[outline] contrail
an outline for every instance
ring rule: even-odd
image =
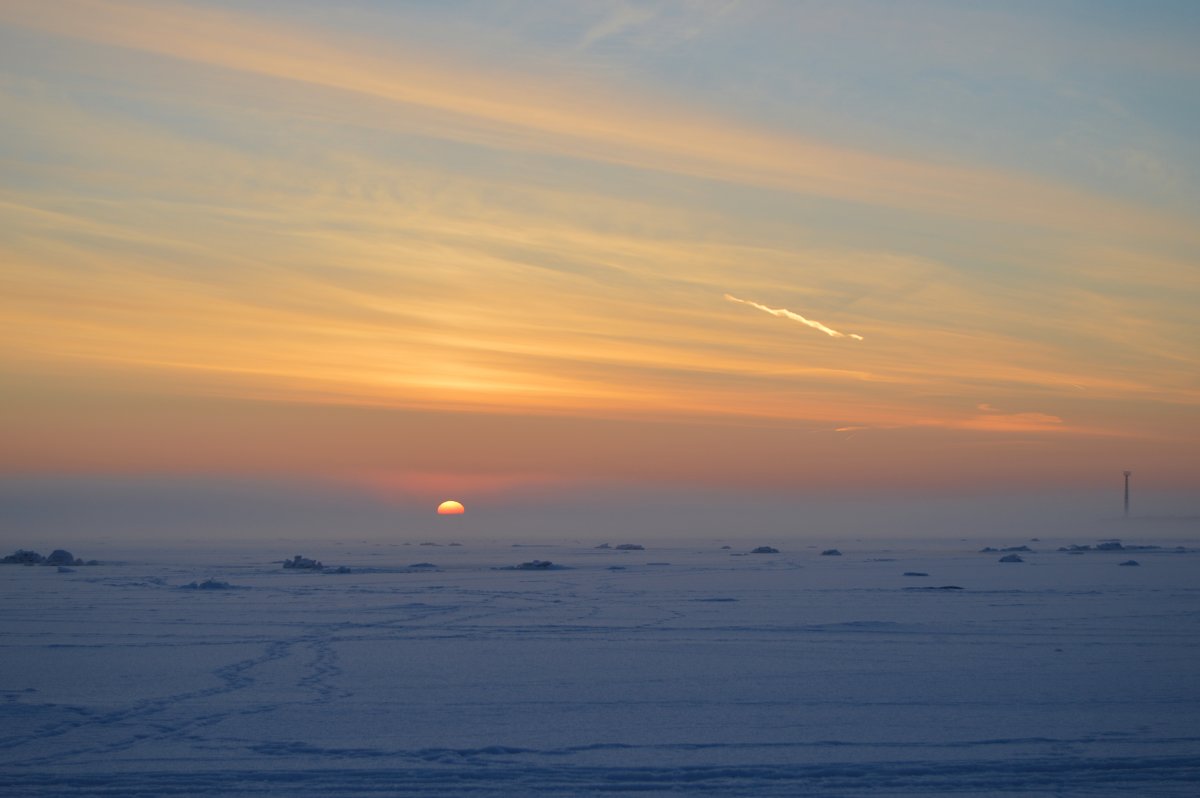
[[[834,338],[849,338],[861,341],[863,337],[857,334],[847,334],[833,329],[817,321],[808,319],[801,315],[785,309],[771,308],[755,302],[738,298],[726,293],[723,297],[729,301],[750,306],[772,315],[796,321],[818,330]]]

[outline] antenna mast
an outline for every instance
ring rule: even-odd
[[[1129,481],[1131,474],[1130,470],[1123,471],[1124,479],[1124,518],[1129,516],[1130,495],[1129,488]]]

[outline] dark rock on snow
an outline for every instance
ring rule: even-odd
[[[1058,552],[1079,553],[1090,551],[1121,552],[1142,551],[1161,551],[1163,546],[1155,545],[1126,545],[1117,540],[1109,540],[1098,544],[1094,546],[1073,544],[1066,547],[1059,547]],[[1187,551],[1183,546],[1175,547],[1175,551],[1180,552]]]
[[[304,557],[298,554],[291,560],[284,560],[283,567],[287,569],[318,570],[323,569],[323,564],[319,561]]]
[[[821,552],[821,556],[842,556],[842,553],[838,549],[834,548],[835,549],[828,549]]]
[[[562,570],[567,569],[567,566],[557,565],[550,561],[538,560],[535,559],[518,565],[498,567],[493,568],[493,570],[511,571],[516,570],[530,571],[539,570]]]
[[[77,563],[76,558],[68,551],[61,549],[55,549],[45,560],[45,565],[72,565]]]
[[[1000,558],[998,562],[1007,563],[1019,563],[1024,562],[1023,558],[1016,554],[1009,554],[1005,556]]]
[[[40,553],[33,551],[20,549],[12,554],[4,557],[0,562],[7,564],[21,564],[28,565],[41,564],[46,559]]]
[[[210,578],[202,582],[192,582],[188,584],[180,586],[181,589],[204,590],[226,590],[233,589],[233,586],[226,582]]]
[[[769,546],[759,546],[751,551],[751,553],[760,554],[775,554],[780,553],[779,550]]]
[[[19,549],[15,552],[0,559],[0,563],[8,564],[71,566],[84,566],[85,562],[81,559],[76,558],[68,551],[61,549],[54,550],[48,557],[44,557],[35,551]],[[94,565],[98,562],[93,560],[86,563],[88,565]]]

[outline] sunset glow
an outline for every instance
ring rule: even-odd
[[[596,796],[627,792],[685,795],[1184,795],[1196,789],[1200,572],[1200,0],[0,0],[0,713],[0,795]]]
[[[780,493],[832,489],[956,491],[1104,486],[1125,467],[1167,490],[1200,493],[1200,162],[1188,110],[1200,90],[1194,14],[1170,7],[1092,15],[1084,5],[653,3],[631,15],[619,4],[449,4],[12,1],[0,5],[0,295],[4,474],[86,480],[124,475],[233,476],[339,485],[427,508],[440,492],[478,486],[502,495],[616,484]]]

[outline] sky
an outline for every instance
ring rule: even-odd
[[[107,521],[105,529],[190,527],[241,534],[305,524],[385,533],[432,522],[441,499],[461,499],[476,531],[495,523],[581,534],[615,522],[804,527],[804,514],[820,504],[822,524],[859,510],[862,523],[887,524],[886,499],[910,506],[1058,502],[1089,519],[1120,513],[1122,470],[1133,470],[1140,513],[1200,514],[1200,6],[1190,2],[542,2],[511,0],[424,2],[127,2],[6,0],[0,7],[0,521],[10,537]]]

